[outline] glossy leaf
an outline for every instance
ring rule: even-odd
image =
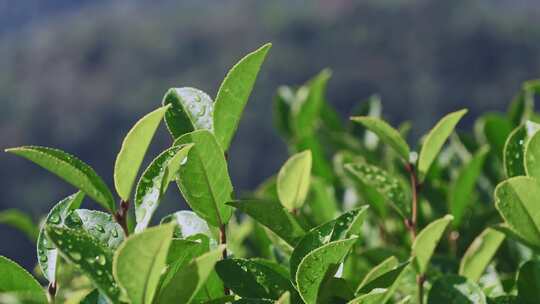
[[[294,289],[289,279],[285,276],[264,264],[260,263],[256,260],[238,259],[227,259],[218,262],[216,265],[216,271],[226,286],[232,290],[236,294],[242,297],[272,299],[277,300],[281,294],[287,291],[293,291]]]
[[[486,304],[487,302],[485,296],[480,287],[473,282],[466,279],[466,278],[455,275],[447,275],[441,277],[434,282],[429,292],[427,304],[451,303],[460,304]]]
[[[124,240],[124,233],[121,227],[113,218],[110,214],[94,210],[78,209],[68,215],[64,223],[66,227],[74,229],[82,229],[106,246],[114,251]]]
[[[473,241],[465,253],[460,263],[459,274],[474,282],[478,281],[486,268],[491,261],[505,237],[503,233],[493,229],[487,228],[477,237]]]
[[[374,133],[383,141],[387,144],[391,146],[401,157],[408,164],[410,150],[409,146],[396,129],[392,128],[389,124],[382,120],[374,117],[366,116],[357,116],[351,118],[352,121],[357,122],[361,124],[368,129]]]
[[[178,185],[184,197],[191,208],[196,213],[210,224],[217,227],[227,223],[232,213],[232,208],[224,203],[231,201],[231,195],[233,190],[224,154],[213,134],[205,130],[198,130],[184,135],[175,141],[175,145],[190,144],[195,144],[190,151],[188,161],[178,173]]]
[[[348,302],[348,304],[378,304],[385,303],[383,302],[386,296],[387,290],[388,289],[381,288],[377,288],[366,294],[360,296]]]
[[[357,292],[363,293],[367,293],[380,288],[386,289],[385,296],[381,302],[384,303],[388,301],[398,287],[402,278],[406,273],[409,268],[407,267],[411,264],[407,261],[396,266],[390,270],[386,272],[380,274],[379,276],[375,277],[369,282],[362,286],[362,288]]]
[[[33,221],[31,217],[27,214],[15,209],[9,209],[0,211],[0,224],[7,225],[17,229],[25,234],[32,242],[36,241],[39,231],[36,225]]]
[[[522,177],[514,177],[504,181],[497,186],[494,193],[495,199],[495,205],[500,214],[505,221],[509,228],[526,241],[540,248],[540,219],[538,215],[540,211],[540,206],[538,203],[538,197],[540,197],[540,184],[533,178],[521,176]]]
[[[359,285],[357,289],[357,293],[358,292],[365,286],[382,275],[397,267],[399,263],[399,262],[396,257],[392,256],[391,256],[380,263],[371,269],[365,276],[362,281]]]
[[[453,227],[459,227],[461,223],[466,210],[471,202],[471,197],[473,197],[473,193],[478,180],[482,172],[482,169],[488,152],[488,148],[481,148],[470,160],[469,162],[462,167],[455,181],[451,185],[449,191],[450,212],[454,216]]]
[[[527,140],[527,130],[525,126],[521,126],[512,131],[512,132],[508,137],[505,144],[503,156],[503,161],[505,173],[508,178],[516,176],[522,176],[526,175],[525,170],[524,163],[524,159],[525,143]]]
[[[221,257],[224,247],[219,245],[218,249],[209,252],[195,259],[184,267],[178,270],[167,284],[162,287],[156,300],[156,303],[189,303],[196,294],[197,292],[204,284],[216,263]],[[178,288],[178,286],[182,286],[182,288]]]
[[[432,164],[448,137],[450,136],[460,119],[466,114],[467,110],[461,110],[448,114],[439,121],[427,135],[422,145],[418,161],[418,171],[420,182],[424,179]]]
[[[119,301],[120,294],[120,290],[113,278],[112,271],[113,251],[89,234],[82,230],[50,226],[46,226],[46,234],[49,240],[52,241],[63,257],[65,259],[71,263],[78,266],[92,281],[98,290],[110,301],[115,303]]]
[[[417,236],[412,246],[412,255],[414,258],[414,265],[417,273],[421,274],[425,273],[437,245],[442,237],[445,230],[453,218],[450,214],[432,222],[423,229]]]
[[[533,304],[537,303],[540,296],[540,290],[539,286],[540,278],[540,262],[532,260],[525,263],[520,267],[517,279],[518,299],[518,303],[527,304]]]
[[[298,292],[306,304],[313,304],[317,303],[317,300],[319,289],[324,280],[325,276],[336,271],[338,266],[343,260],[349,252],[352,247],[357,240],[357,237],[348,239],[331,242],[316,249],[304,257],[298,268],[296,276],[296,283],[298,287]]]
[[[120,150],[117,156],[114,168],[114,181],[117,193],[123,201],[128,201],[138,172],[151,141],[168,107],[166,106],[157,109],[140,119],[132,128],[125,137]]]
[[[160,277],[166,265],[167,256],[172,237],[174,226],[169,224],[151,228],[128,238],[116,252],[114,257],[113,268],[114,276],[121,287],[126,291],[131,303],[136,304],[146,303],[151,304],[157,289]]]
[[[257,50],[247,55],[238,62],[227,74],[220,87],[215,100],[214,114],[213,118],[214,130],[217,140],[224,151],[227,151],[240,121],[242,113],[252,90],[261,66],[268,52],[272,45],[269,42]]]
[[[526,174],[531,177],[535,178],[536,180],[540,180],[540,132],[536,132],[535,134],[530,137],[526,144],[525,153],[525,158],[524,162]]]
[[[410,217],[411,209],[407,191],[402,182],[394,176],[380,168],[366,163],[345,164],[345,167],[352,175],[360,180],[360,182],[374,189],[379,194],[405,219]]]
[[[186,210],[182,210],[174,213],[167,216],[162,219],[161,223],[174,223],[175,228],[174,235],[175,238],[186,238],[200,234],[206,235],[207,237],[212,238],[214,237],[211,230],[206,222],[195,213],[191,211]]]
[[[299,265],[305,256],[314,250],[332,241],[335,241],[359,234],[363,221],[366,216],[367,206],[347,212],[343,214],[334,220],[330,221],[315,228],[306,233],[298,243],[294,249],[289,261],[291,277],[296,277],[297,270]]]
[[[152,216],[159,204],[171,181],[176,177],[182,162],[187,161],[187,157],[192,145],[184,145],[180,146],[174,146],[166,150],[154,159],[142,175],[137,185],[134,199],[135,213],[137,224],[135,228],[135,232],[139,232],[145,229],[148,225]]]
[[[0,256],[0,296],[4,293],[19,294],[25,297],[28,297],[34,300],[33,303],[48,303],[48,300],[44,290],[35,278],[24,269],[16,263],[3,256]]]
[[[50,282],[56,282],[56,273],[58,252],[55,246],[47,238],[45,234],[45,224],[40,229],[37,241],[37,252],[38,262],[42,272],[46,279]],[[56,204],[51,210],[45,219],[45,223],[51,225],[59,225],[64,224],[70,212],[80,207],[81,203],[84,198],[84,193],[78,192],[65,198]]]
[[[299,238],[303,236],[305,232],[302,227],[293,216],[282,207],[278,202],[266,201],[244,200],[245,201],[236,201],[228,203],[230,205],[248,214],[258,222],[272,231],[290,245],[293,246],[299,241]]]
[[[213,131],[213,121],[214,103],[210,97],[203,91],[189,87],[183,87],[181,88],[172,88],[168,90],[163,99],[163,106],[171,105],[169,109],[165,112],[164,118],[168,129],[174,139],[178,138],[182,135],[200,129],[204,129]]]
[[[310,182],[312,159],[311,151],[308,150],[294,155],[288,159],[279,172],[277,180],[277,190],[280,202],[287,209],[291,211],[296,210],[301,207],[304,203],[308,193]]]
[[[35,146],[25,146],[21,147],[8,149],[6,151],[23,157],[31,161],[53,173],[82,191],[105,208],[113,212],[116,207],[112,194],[104,182],[91,167],[75,157],[60,150],[50,148]]]

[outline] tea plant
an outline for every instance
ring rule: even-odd
[[[540,91],[540,81],[527,81],[505,113],[487,113],[476,120],[473,132],[455,131],[466,109],[447,114],[414,146],[408,146],[409,122],[394,128],[381,118],[381,104],[377,95],[360,104],[349,121],[344,123],[326,100],[325,89],[331,73],[325,70],[300,87],[279,87],[275,100],[275,124],[292,154],[279,171],[250,194],[236,198],[227,168],[227,152],[262,64],[271,46],[267,44],[240,60],[227,74],[214,101],[206,93],[194,88],[172,88],[166,93],[162,106],[139,120],[125,137],[114,167],[114,183],[119,203],[104,181],[86,163],[60,150],[33,145],[5,150],[34,162],[73,185],[78,191],[57,203],[38,227],[24,214],[12,209],[0,212],[0,222],[17,227],[36,243],[38,267],[34,272],[40,282],[49,282],[46,288],[20,266],[5,257],[0,257],[0,302],[9,303],[335,303],[536,303],[540,297],[540,206],[537,202],[540,194],[540,117],[534,111],[534,98]],[[171,182],[176,184],[192,211],[177,211],[150,227],[153,215]],[[162,119],[173,137],[173,144],[156,157],[136,181],[148,147]],[[81,209],[85,196],[98,203],[104,211]]]

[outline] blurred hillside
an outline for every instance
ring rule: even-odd
[[[395,123],[405,120],[414,120],[414,136],[423,132],[444,113],[463,107],[471,109],[468,121],[482,110],[503,110],[523,80],[540,77],[540,4],[535,1],[428,1],[392,0],[349,1],[345,0],[319,1],[167,1],[5,1],[0,1],[0,147],[34,144],[57,147],[75,154],[90,164],[111,184],[113,162],[123,137],[137,119],[160,104],[162,96],[169,87],[194,86],[214,96],[227,70],[244,54],[268,41],[274,44],[252,95],[231,152],[230,161],[232,178],[238,193],[252,188],[277,170],[286,156],[286,148],[273,129],[270,113],[274,91],[280,84],[300,84],[326,66],[335,72],[329,86],[328,98],[345,119],[354,105],[376,92],[382,96],[386,116]],[[57,201],[75,190],[28,162],[3,153],[0,157],[0,209],[14,207],[29,211],[36,219]],[[30,268],[34,260],[30,244],[25,242],[0,242],[0,254],[12,257]],[[153,156],[171,142],[163,129],[154,143]],[[180,207],[178,196],[175,192],[163,205],[161,214]],[[18,232],[1,227],[0,241],[23,237]]]

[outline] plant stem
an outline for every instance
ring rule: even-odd
[[[225,245],[225,247],[223,251],[223,255],[222,258],[223,260],[227,259],[228,255],[227,249],[226,246],[227,242],[226,229],[226,225],[224,224],[223,223],[220,227],[220,236],[219,234],[220,240],[220,244]],[[226,287],[224,287],[224,291],[225,295],[230,295],[230,290]]]
[[[120,204],[120,208],[114,213],[114,217],[117,222],[122,228],[127,238],[128,235],[129,237],[129,230],[127,225],[127,221],[129,206],[129,201],[124,201],[122,200]]]
[[[55,297],[57,289],[56,282],[50,282],[47,289],[49,296],[50,303],[55,303]]]
[[[409,173],[410,177],[411,189],[412,196],[411,207],[411,218],[406,220],[405,224],[411,235],[412,242],[414,242],[416,238],[417,232],[418,206],[418,194],[420,190],[420,185],[416,173],[414,165],[409,163],[410,164],[406,164],[406,169]],[[418,297],[418,303],[423,304],[423,287],[425,280],[425,274],[421,274],[417,275]]]

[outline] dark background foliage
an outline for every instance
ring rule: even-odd
[[[286,148],[273,129],[271,114],[274,90],[281,84],[300,84],[326,66],[334,70],[327,97],[345,118],[355,105],[376,92],[381,95],[387,118],[395,124],[404,120],[414,121],[413,139],[427,129],[444,113],[463,107],[471,110],[462,127],[470,124],[475,116],[484,111],[502,111],[524,80],[540,77],[540,5],[535,1],[474,1],[464,0],[442,1],[413,0],[251,1],[176,1],[26,0],[20,1],[0,0],[0,147],[34,144],[57,147],[75,154],[93,166],[112,185],[112,167],[123,136],[137,119],[160,104],[162,96],[169,87],[194,86],[214,96],[228,68],[247,52],[270,40],[274,46],[258,80],[230,153],[230,170],[238,194],[252,188],[277,170],[286,157]],[[0,209],[18,208],[29,212],[36,220],[59,199],[73,192],[72,188],[26,161],[3,153],[0,157]],[[16,230],[0,227],[0,254],[10,257],[29,268],[34,264],[35,256],[31,244]],[[163,207],[161,214],[185,206],[173,188]],[[163,129],[154,142],[152,156],[171,142]]]

